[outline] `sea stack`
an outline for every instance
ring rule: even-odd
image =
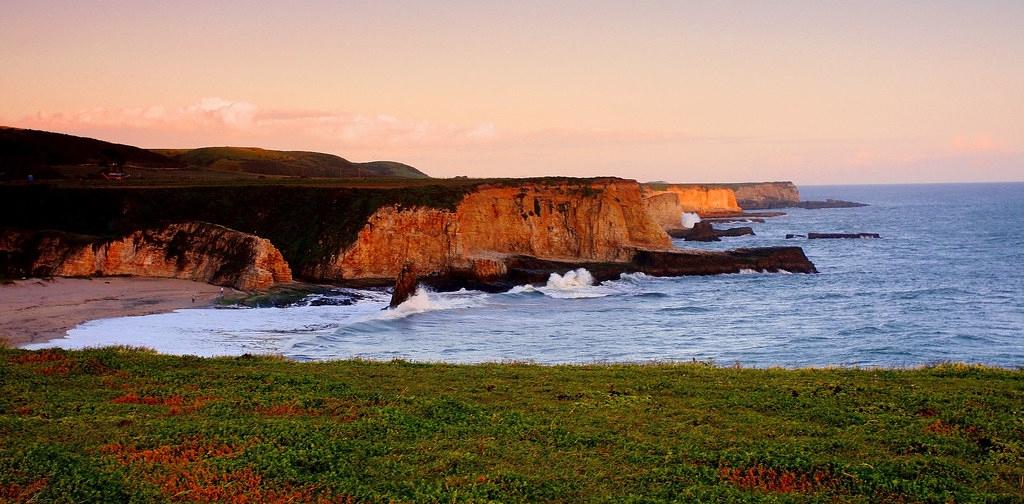
[[[418,281],[415,271],[411,262],[405,262],[401,269],[395,285],[389,308],[395,308],[405,301],[415,293],[417,287]]]
[[[684,239],[687,241],[700,241],[704,242],[717,241],[721,241],[710,222],[702,221],[696,223]]]

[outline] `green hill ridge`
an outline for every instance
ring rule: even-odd
[[[429,178],[426,174],[408,165],[390,161],[377,161],[362,163],[356,163],[335,155],[315,152],[299,151],[281,151],[250,147],[205,147],[194,149],[155,149],[154,151],[187,166],[222,171],[251,173],[269,175],[339,178],[378,177]]]
[[[317,178],[430,178],[426,174],[409,165],[392,161],[353,162],[339,156],[324,153],[300,151],[281,151],[250,147],[207,147],[192,149],[146,149],[84,137],[52,132],[0,126],[0,179],[17,180],[32,175],[36,178],[77,178],[97,176],[99,172],[112,167],[143,169],[185,169],[226,173]]]

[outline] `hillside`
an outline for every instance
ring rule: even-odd
[[[355,163],[338,156],[323,153],[299,151],[280,151],[246,147],[208,147],[188,150],[182,149],[158,149],[153,151],[164,155],[188,167],[230,172],[239,172],[266,175],[336,178],[381,177],[428,178],[427,175],[412,167],[401,163],[388,161],[378,161],[363,163]]]
[[[32,173],[37,178],[50,178],[71,175],[84,175],[95,172],[109,165],[117,165],[152,168],[177,168],[181,166],[178,162],[158,153],[128,145],[117,144],[89,138],[43,131],[4,127],[0,126],[0,179],[21,179]]]
[[[146,180],[167,183],[182,179],[223,183],[232,179],[248,180],[265,177],[340,178],[392,178],[425,179],[430,177],[413,167],[393,161],[378,161],[355,163],[338,156],[322,153],[298,151],[280,151],[240,147],[210,147],[194,149],[157,149],[151,150],[84,137],[51,132],[0,126],[0,180],[25,180],[29,174],[38,179],[62,179],[81,180],[100,179],[100,173],[112,166],[126,172],[133,181]]]

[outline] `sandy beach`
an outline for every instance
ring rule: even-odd
[[[66,331],[81,323],[95,319],[160,313],[183,308],[207,306],[220,297],[221,287],[192,281],[173,279],[126,277],[109,277],[89,279],[65,278],[20,280],[0,286],[0,339],[13,347],[63,337]],[[232,293],[233,289],[225,289],[225,293]]]

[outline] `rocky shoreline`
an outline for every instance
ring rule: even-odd
[[[683,250],[635,250],[629,261],[619,262],[596,262],[548,259],[522,255],[507,256],[501,259],[504,270],[500,275],[482,276],[468,270],[458,270],[417,277],[408,269],[403,268],[403,273],[396,282],[391,307],[396,306],[413,294],[418,282],[440,291],[454,291],[462,288],[487,292],[503,292],[522,284],[544,284],[552,274],[560,274],[580,268],[586,269],[596,282],[618,279],[624,274],[637,273],[662,277],[699,276],[753,272],[778,273],[817,273],[817,269],[800,247],[761,247],[757,248],[744,248],[727,251]]]
[[[812,272],[815,267],[804,257],[796,264],[772,262],[773,253],[766,253],[757,267],[750,266],[749,253],[728,255],[673,251],[667,225],[678,227],[682,212],[690,208],[703,214],[726,213],[758,218],[766,214],[745,214],[734,202],[731,189],[667,186],[658,191],[631,180],[612,178],[578,179],[546,178],[538,179],[439,182],[410,188],[344,187],[236,187],[91,189],[35,187],[29,188],[0,187],[0,218],[0,274],[9,278],[28,276],[95,276],[128,275],[191,279],[256,292],[297,280],[314,284],[393,286],[404,264],[410,264],[417,276],[454,289],[477,285],[487,288],[521,281],[524,261],[551,266],[532,269],[542,276],[586,265],[617,274],[634,271],[665,275],[713,274],[748,269]],[[715,236],[751,233],[751,229],[713,230]],[[653,262],[637,262],[639,257],[658,258]]]

